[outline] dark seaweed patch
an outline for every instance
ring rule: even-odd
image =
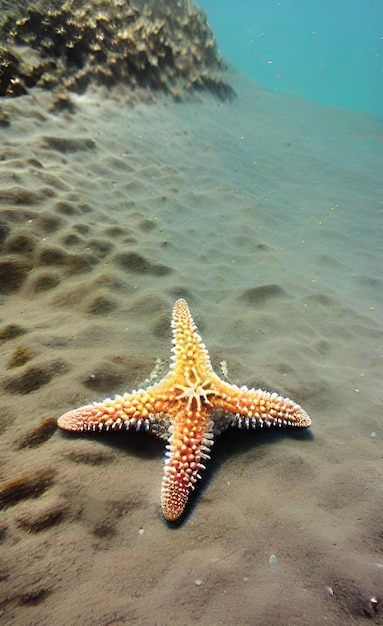
[[[15,338],[28,332],[22,327],[14,323],[12,323],[5,326],[0,327],[0,341],[7,341]]]
[[[10,369],[21,366],[27,363],[33,357],[33,353],[30,347],[23,345],[19,345],[14,349],[9,358],[5,369]]]
[[[16,516],[16,521],[19,526],[28,531],[36,533],[46,529],[58,523],[62,520],[66,508],[63,500],[59,499],[48,503],[38,503],[38,506],[30,505]]]
[[[80,138],[72,139],[61,137],[50,136],[46,136],[39,139],[39,144],[42,148],[51,149],[60,152],[64,154],[77,152],[81,151],[94,149],[96,145],[95,141],[91,139],[87,138]]]
[[[24,499],[35,498],[41,495],[46,489],[52,485],[55,474],[54,468],[45,468],[35,471],[27,472],[16,477],[0,483],[0,509],[9,507]]]
[[[49,440],[57,430],[57,420],[53,418],[46,418],[41,420],[40,424],[36,427],[30,430],[23,436],[18,445],[18,449],[27,448],[35,448],[39,446]]]
[[[240,299],[250,305],[257,305],[267,303],[271,299],[285,297],[287,295],[283,289],[277,284],[267,284],[254,287],[250,288],[244,291],[240,297]]]
[[[42,363],[26,365],[19,368],[17,372],[8,376],[3,378],[3,388],[7,391],[12,393],[27,394],[50,382],[52,378],[60,373],[67,371],[68,367],[64,361],[59,360]]]
[[[114,261],[121,269],[133,271],[142,274],[149,274],[159,276],[167,275],[173,271],[171,267],[165,265],[153,263],[143,256],[135,252],[121,252],[114,257]]]
[[[0,260],[0,294],[7,294],[17,291],[21,286],[31,268],[30,264],[18,258],[18,257],[9,256]]]

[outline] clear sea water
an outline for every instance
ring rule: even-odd
[[[279,92],[291,94],[312,101],[365,112],[383,118],[383,0],[235,0],[199,0],[198,4],[207,14],[209,22],[217,39],[221,54],[261,85]]]

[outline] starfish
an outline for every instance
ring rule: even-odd
[[[308,428],[312,423],[305,411],[296,403],[275,393],[233,385],[224,381],[213,371],[208,352],[200,337],[185,300],[180,298],[174,305],[172,321],[173,340],[172,359],[169,371],[162,381],[154,384],[145,389],[140,389],[69,411],[59,418],[58,425],[62,429],[75,431],[128,429],[145,430],[166,442],[165,466],[162,484],[161,500],[163,515],[167,521],[175,521],[182,515],[191,492],[205,467],[204,462],[210,458],[210,452],[215,436],[230,427],[260,428],[274,426]]]

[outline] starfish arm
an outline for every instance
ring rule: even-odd
[[[209,411],[200,411],[198,417],[191,411],[182,410],[173,422],[170,431],[169,442],[166,453],[164,474],[162,484],[161,503],[164,516],[167,521],[175,521],[182,515],[188,500],[190,492],[195,489],[195,484],[201,477],[199,472],[205,469],[204,461],[210,459],[210,448],[213,444],[213,424],[209,419]]]
[[[211,401],[213,405],[233,414],[228,423],[222,424],[223,428],[228,426],[237,427],[254,428],[266,426],[309,428],[311,424],[311,420],[305,411],[295,402],[280,395],[259,389],[250,389],[229,384],[222,381],[217,376],[214,386],[218,388]]]
[[[101,402],[96,402],[65,413],[58,420],[58,426],[63,429],[73,431],[131,429],[151,431],[156,437],[167,439],[166,433],[169,423],[168,416],[163,412],[159,412],[157,405],[158,401],[153,393],[155,386],[145,390],[140,389],[129,394],[117,395],[112,399],[108,398]]]
[[[203,378],[208,378],[209,373],[213,371],[211,366],[209,354],[200,336],[197,331],[197,327],[190,313],[187,303],[182,299],[178,299],[174,306],[172,319],[173,345],[173,364],[171,370],[176,376],[186,377],[190,374],[195,373],[195,368],[198,367],[198,374]]]

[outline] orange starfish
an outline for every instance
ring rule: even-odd
[[[172,323],[173,336],[172,363],[169,372],[162,381],[147,388],[120,395],[70,411],[59,418],[58,425],[62,429],[78,431],[91,430],[127,429],[146,430],[167,442],[165,466],[162,488],[161,501],[164,516],[167,521],[177,520],[184,511],[190,492],[194,489],[197,479],[201,478],[199,472],[205,468],[203,463],[209,458],[214,436],[229,427],[250,428],[275,426],[279,427],[294,426],[305,428],[311,426],[311,420],[303,409],[291,400],[274,393],[229,384],[218,377],[212,369],[208,352],[200,337],[185,300],[179,299],[174,305]]]

